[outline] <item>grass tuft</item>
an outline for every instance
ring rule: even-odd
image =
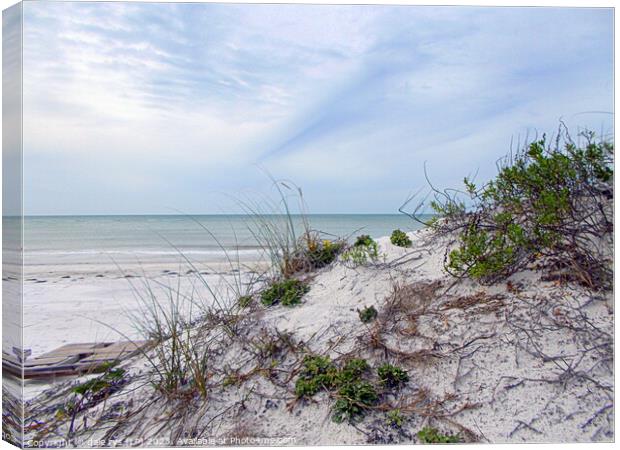
[[[253,297],[250,295],[245,295],[238,298],[237,302],[240,308],[248,308],[253,302]]]
[[[394,409],[389,411],[386,415],[386,423],[389,427],[397,429],[401,429],[406,419],[401,413],[400,409]]]

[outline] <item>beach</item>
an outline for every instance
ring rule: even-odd
[[[544,280],[535,268],[518,273],[507,282],[486,286],[463,279],[458,284],[444,272],[444,251],[450,240],[433,235],[429,229],[408,233],[412,243],[407,249],[392,244],[389,237],[378,238],[377,260],[356,266],[342,258],[306,277],[310,289],[297,307],[255,305],[236,313],[234,337],[228,337],[217,330],[231,322],[211,318],[194,330],[209,343],[208,376],[210,388],[207,401],[195,392],[180,403],[175,396],[162,403],[145,382],[154,353],[138,356],[120,365],[128,376],[126,385],[103,404],[95,405],[87,411],[95,424],[72,431],[72,445],[101,446],[116,442],[135,442],[170,446],[209,442],[213,445],[229,445],[248,440],[265,443],[264,439],[277,439],[279,443],[313,445],[411,442],[413,431],[429,425],[464,442],[559,442],[608,441],[613,438],[613,368],[609,359],[613,333],[613,299],[610,293],[595,294],[577,286]],[[370,410],[362,425],[333,422],[333,406],[327,393],[317,395],[316,401],[296,398],[290,374],[298,373],[308,354],[324,355],[336,362],[356,356],[365,359],[373,370],[384,361],[406,368],[410,381],[395,392],[381,394],[385,402],[407,416],[405,426],[394,428],[386,424],[381,411]],[[53,408],[80,381],[70,380],[41,393],[26,405],[37,423],[50,421],[45,412]],[[374,306],[379,316],[369,324],[360,323],[360,310]],[[29,438],[44,439],[45,433],[33,430]],[[574,325],[583,319],[592,326],[585,328]],[[63,431],[62,419],[52,425]],[[568,361],[566,370],[557,361]],[[126,413],[109,416],[110,410]]]
[[[81,342],[102,342],[144,338],[135,321],[135,316],[140,313],[141,304],[139,296],[149,287],[161,298],[166,299],[170,291],[178,289],[202,305],[210,305],[213,297],[211,289],[230,301],[237,300],[227,287],[239,274],[251,272],[256,276],[266,270],[267,258],[248,229],[252,222],[247,216],[224,215],[220,216],[76,216],[33,218],[25,217],[25,237],[23,296],[24,349],[31,349],[33,358],[67,344]],[[403,215],[316,215],[309,217],[313,225],[322,229],[327,237],[347,237],[356,232],[369,232],[377,237],[388,232],[394,222],[415,229],[416,224]],[[24,394],[28,399],[41,391],[45,383],[27,381]],[[300,219],[296,225],[302,230]]]

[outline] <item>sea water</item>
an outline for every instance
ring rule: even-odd
[[[260,256],[260,244],[255,236],[259,226],[253,217],[242,215],[128,215],[124,216],[28,216],[24,221],[25,266],[93,264],[113,260],[122,263],[136,260],[165,262],[182,254],[193,259],[212,261],[223,260],[227,251],[248,260]],[[388,235],[396,228],[411,231],[421,228],[421,224],[402,214],[329,214],[329,215],[308,215],[305,220],[310,228],[320,233],[325,239],[344,238],[353,239],[360,234],[367,234],[375,238]],[[298,236],[303,232],[305,225],[301,217],[297,215],[290,218]],[[276,223],[281,227],[285,227],[289,219],[285,216],[270,216],[266,219]]]

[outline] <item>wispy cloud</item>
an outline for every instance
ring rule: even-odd
[[[393,212],[409,191],[424,184],[422,163],[426,160],[438,183],[455,183],[466,173],[480,169],[480,177],[490,176],[495,159],[507,151],[511,138],[536,130],[553,132],[561,116],[571,125],[610,129],[612,118],[605,114],[578,114],[585,111],[613,111],[613,18],[611,9],[505,8],[184,4],[31,2],[24,5],[24,141],[27,183],[26,210],[30,213],[114,213],[169,212],[169,207],[195,212],[218,212],[222,203],[213,192],[254,187],[264,181],[257,164],[303,185],[311,208],[320,212]]]

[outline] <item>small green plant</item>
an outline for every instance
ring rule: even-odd
[[[86,396],[97,393],[113,386],[123,380],[125,369],[113,369],[109,370],[101,376],[87,381],[76,386],[71,391],[85,397]]]
[[[308,380],[299,378],[295,385],[295,393],[298,398],[307,397],[307,398],[311,397],[320,391],[324,386],[315,379],[310,379]]]
[[[79,412],[97,404],[119,389],[125,382],[125,370],[120,368],[114,369],[112,364],[107,364],[104,373],[97,378],[93,378],[75,386],[71,390],[74,396],[69,399],[66,404],[55,412],[58,419],[71,418],[69,432],[73,431],[73,426],[76,417]]]
[[[393,409],[387,413],[386,418],[386,424],[391,427],[398,429],[402,427],[406,419],[401,413],[400,409]]]
[[[429,427],[425,427],[417,433],[417,435],[421,442],[427,444],[437,444],[456,443],[460,442],[458,435],[448,435],[442,434],[435,428]]]
[[[391,243],[397,246],[402,247],[409,247],[413,244],[411,240],[407,234],[399,229],[397,229],[392,232],[390,239]]]
[[[340,386],[349,383],[355,382],[360,380],[362,376],[369,368],[368,364],[365,360],[356,358],[350,360],[346,362],[342,368],[337,374],[335,380],[335,385]]]
[[[342,259],[347,262],[352,262],[355,266],[364,265],[370,261],[374,261],[378,259],[378,245],[369,235],[358,236],[353,246],[347,250],[342,255]]]
[[[346,383],[339,388],[337,394],[338,398],[334,405],[333,410],[332,420],[337,423],[341,423],[345,420],[355,423],[363,417],[367,409],[375,405],[378,401],[378,395],[373,385],[367,382],[357,380],[353,382]]]
[[[303,367],[296,382],[295,391],[297,397],[310,397],[322,390],[329,390],[335,387],[338,370],[328,357],[316,355],[314,356],[305,356],[303,363]]]
[[[356,240],[354,244],[355,247],[364,246],[368,246],[372,245],[375,241],[368,235],[361,235],[356,238]]]
[[[307,246],[307,256],[310,261],[312,268],[316,269],[324,267],[332,263],[341,252],[344,249],[345,243],[341,241],[336,241],[324,240],[320,241],[317,239],[308,239]]]
[[[358,310],[358,314],[360,319],[362,323],[369,323],[377,318],[378,314],[377,309],[373,306],[369,306],[371,307],[366,307],[361,310]]]
[[[252,304],[253,300],[252,296],[248,295],[246,295],[238,298],[237,302],[240,308],[246,308],[248,307]]]
[[[110,387],[110,383],[106,380],[97,378],[98,379],[92,379],[80,384],[72,389],[72,392],[80,395],[85,396],[92,393],[96,393],[106,388]]]
[[[310,289],[308,285],[301,281],[296,279],[286,279],[279,282],[275,282],[269,287],[261,293],[261,303],[266,306],[271,306],[275,304],[280,303],[285,306],[293,306],[301,303],[301,299]]]
[[[403,369],[386,363],[378,368],[378,371],[377,371],[381,384],[389,388],[396,388],[409,381],[409,377],[407,372]]]
[[[304,357],[303,365],[295,386],[295,391],[298,398],[311,397],[321,391],[333,392],[337,399],[332,408],[332,421],[339,423],[346,421],[355,422],[362,418],[368,409],[377,403],[379,399],[376,389],[370,382],[363,380],[363,375],[369,371],[369,365],[365,360],[358,358],[349,359],[339,368],[326,356],[313,355]]]
[[[306,357],[303,362],[303,366],[296,384],[295,390],[298,397],[310,397],[322,390],[326,390],[330,391],[341,387],[347,384],[358,382],[369,367],[365,360],[356,358],[348,360],[339,370],[328,357],[315,355]]]

